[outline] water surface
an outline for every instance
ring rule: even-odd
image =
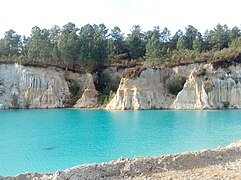
[[[106,162],[122,157],[151,156],[203,149],[212,148],[219,146],[224,146],[235,140],[241,139],[241,111],[237,110],[223,111],[164,111],[153,110],[139,111],[115,111],[71,110],[58,109],[54,110],[14,110],[0,111],[0,175],[4,176],[9,175],[14,175],[28,171],[31,172],[55,172],[56,170],[65,169],[80,164]]]

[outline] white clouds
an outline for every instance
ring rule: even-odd
[[[104,23],[109,28],[115,26],[119,26],[126,33],[135,24],[139,24],[145,31],[150,29],[154,26],[159,25],[162,29],[166,26],[173,31],[180,29],[184,29],[187,25],[191,24],[202,32],[206,29],[212,29],[217,23],[226,24],[230,26],[240,25],[241,13],[239,13],[239,0],[220,1],[204,0],[200,1],[190,0],[112,0],[105,0],[103,1],[97,0],[32,0],[2,0],[0,3],[1,8],[0,15],[0,37],[7,30],[12,28],[20,34],[29,34],[32,27],[36,25],[42,28],[49,28],[55,24],[62,26],[70,21],[80,27],[88,23],[95,24]]]

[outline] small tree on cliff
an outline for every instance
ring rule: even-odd
[[[149,32],[148,39],[147,37],[146,52],[146,59],[149,60],[153,61],[154,60],[158,60],[161,56],[161,49],[160,38],[159,27],[155,27],[153,31]]]

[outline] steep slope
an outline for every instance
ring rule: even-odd
[[[81,97],[74,106],[76,108],[87,108],[92,107],[97,104],[99,93],[95,88],[94,81],[93,83],[93,78],[91,74],[87,74],[86,77],[86,79],[87,83],[86,81],[87,86],[85,90],[84,91],[84,92]]]
[[[121,82],[115,96],[107,106],[106,109],[115,109],[119,110],[130,109],[163,109],[161,108],[170,109],[208,109],[231,108],[241,108],[241,69],[240,65],[216,69],[210,64],[194,64],[186,66],[178,66],[173,68],[151,69],[144,70],[139,77],[135,77],[130,79],[122,78]],[[183,88],[176,96],[170,93],[168,85],[171,80],[178,76],[187,78]]]
[[[70,72],[65,71],[61,69],[53,67],[44,68],[34,67],[29,67],[23,66],[16,64],[0,64],[0,109],[7,108],[51,108],[64,107],[71,93],[69,89],[69,81],[75,81],[78,85],[81,90],[84,91],[84,89],[93,85],[92,75],[87,73],[85,74],[81,74]]]
[[[187,77],[193,69],[194,69],[199,65],[195,64],[185,66],[180,66],[172,68],[154,69],[147,69],[142,72],[139,77],[135,77],[130,79],[122,78],[118,89],[115,96],[107,106],[106,109],[114,109],[118,110],[131,109],[156,109],[169,108],[175,100],[175,96],[169,93],[167,89],[168,83],[170,80],[176,77]]]
[[[180,109],[207,109],[230,108],[241,108],[241,66],[231,66],[224,69],[220,68],[216,70],[209,64],[199,68],[193,71],[190,75],[182,91],[178,94],[176,99],[171,108]],[[200,69],[205,68],[205,73],[200,74]]]

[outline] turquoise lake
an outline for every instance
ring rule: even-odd
[[[75,166],[81,164],[106,162],[123,157],[152,156],[211,148],[227,145],[233,141],[241,139],[241,110],[195,111],[180,111],[156,110],[134,111],[70,110],[58,109],[52,110],[8,110],[0,111],[0,176],[14,175],[28,171],[31,172],[53,172]]]

